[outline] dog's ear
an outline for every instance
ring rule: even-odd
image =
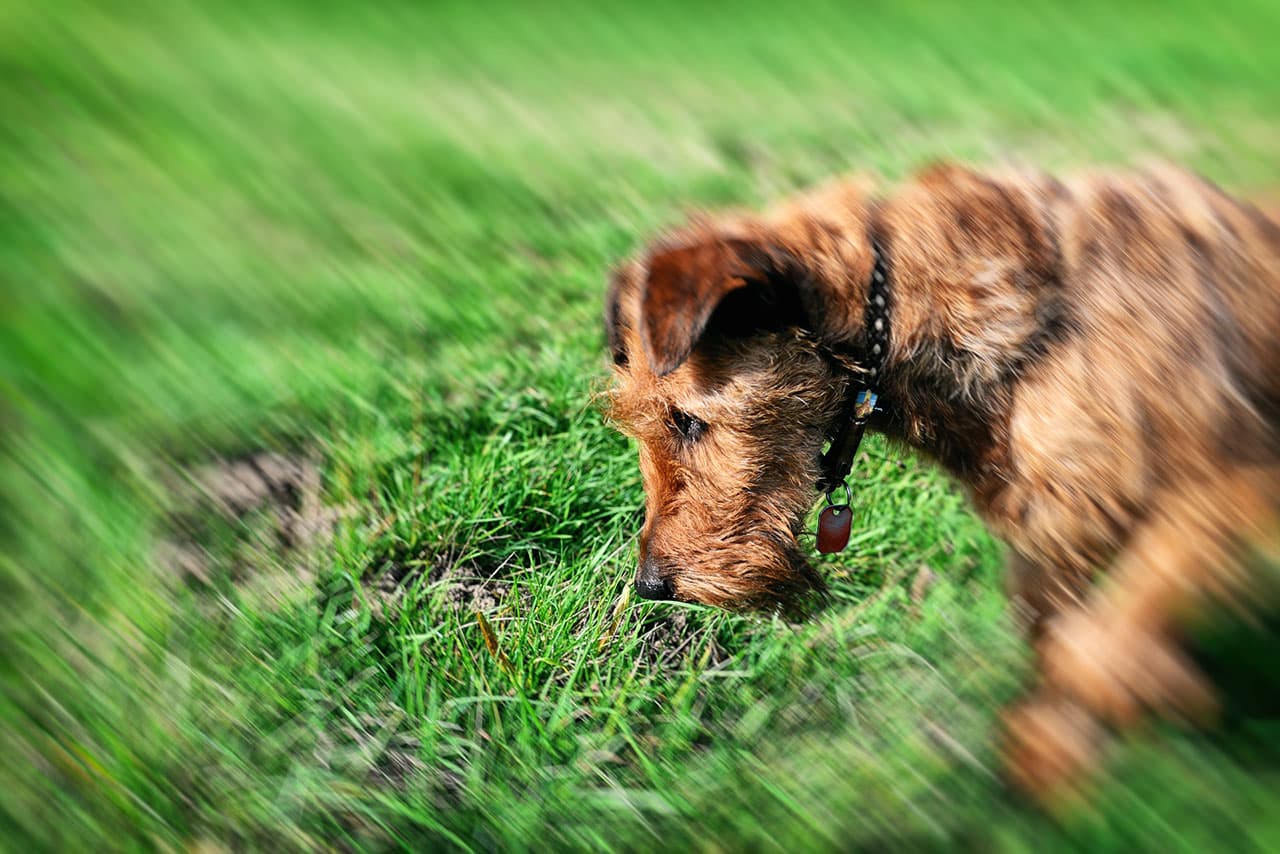
[[[778,250],[746,239],[712,239],[655,251],[649,258],[640,302],[641,334],[653,372],[660,376],[671,373],[688,358],[714,318],[727,331],[740,333],[795,319],[793,288],[788,285],[786,256]]]
[[[625,368],[628,362],[628,355],[626,351],[621,303],[625,279],[623,269],[615,269],[610,278],[610,284],[606,296],[604,318],[605,332],[608,346],[614,366]]]

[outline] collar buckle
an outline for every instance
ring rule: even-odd
[[[870,389],[863,389],[856,394],[855,398],[853,414],[855,419],[859,419],[864,420],[868,419],[875,410],[878,399],[878,395]]]

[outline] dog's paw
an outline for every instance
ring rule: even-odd
[[[1148,712],[1171,719],[1203,724],[1212,721],[1218,707],[1213,689],[1173,640],[1121,619],[1103,619],[1089,611],[1078,611],[1064,616],[1051,625],[1040,647],[1044,680],[1056,691],[1073,698],[1106,723],[1119,728],[1132,725]]]
[[[1016,788],[1053,810],[1064,809],[1080,800],[1091,772],[1098,763],[1107,734],[1103,726],[1085,709],[1061,697],[1041,693],[1007,711],[1004,716],[1005,735],[1004,764],[1007,779]]]

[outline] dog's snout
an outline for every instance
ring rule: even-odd
[[[636,593],[643,598],[651,600],[671,600],[674,596],[674,587],[664,567],[657,561],[650,557],[641,562],[636,575],[635,584]]]

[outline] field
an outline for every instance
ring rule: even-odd
[[[607,269],[653,233],[698,207],[759,203],[836,173],[867,170],[894,179],[936,158],[1023,163],[1054,170],[1171,158],[1245,195],[1280,198],[1280,3],[868,3],[859,9],[813,4],[593,4],[76,2],[0,2],[0,288],[0,837],[7,849],[715,849],[1248,850],[1280,847],[1280,718],[1243,712],[1215,735],[1152,727],[1120,743],[1092,804],[1047,816],[1005,791],[997,773],[998,713],[1028,672],[999,587],[1000,553],[953,484],[924,462],[874,440],[857,466],[854,545],[821,567],[833,586],[830,606],[807,622],[634,601],[628,594],[643,503],[633,449],[603,421],[598,396],[608,375],[599,314]]]

